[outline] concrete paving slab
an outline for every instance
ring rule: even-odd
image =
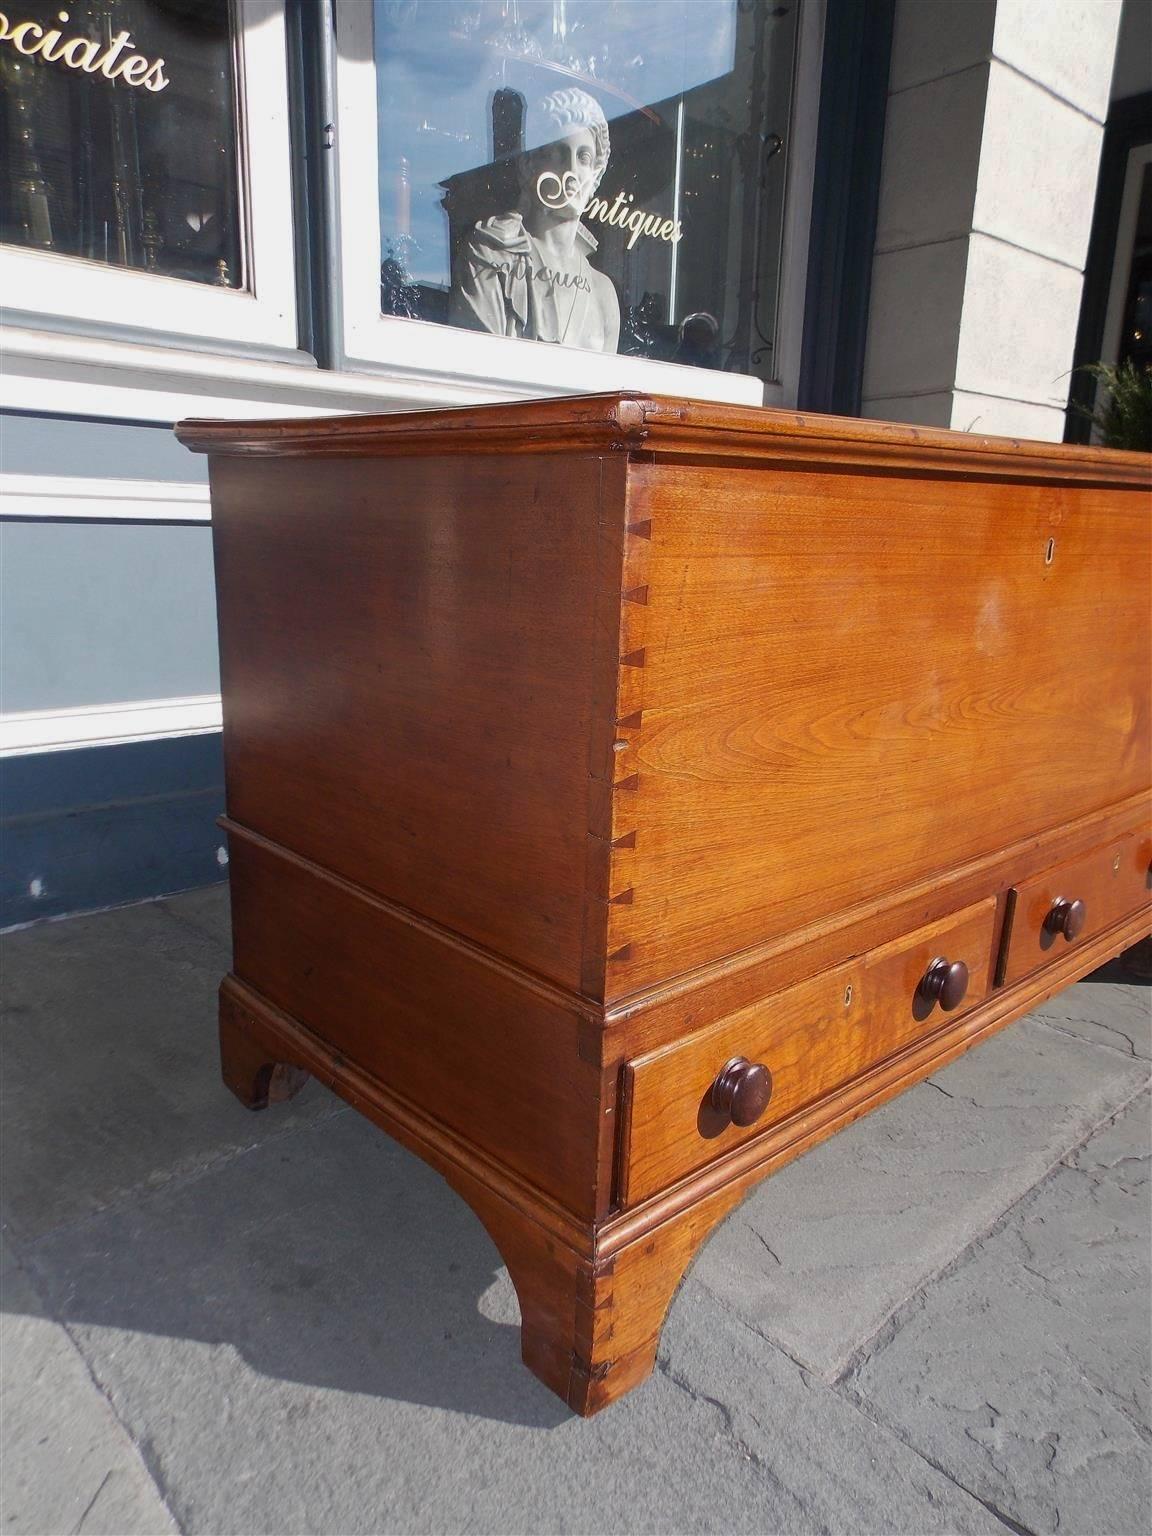
[[[1146,982],[1134,982],[1118,963],[1113,962],[1075,986],[1040,1005],[1030,1016],[1061,1032],[1074,1035],[1091,1043],[1114,1049],[1129,1057],[1144,1060],[1152,1060],[1152,985]]]
[[[222,1088],[216,1056],[216,990],[228,958],[217,942],[171,917],[160,904],[146,904],[9,933],[3,940],[3,1069],[0,1151],[4,1168],[3,1211],[14,1238],[27,1240],[61,1223],[107,1206],[136,1190],[194,1173],[216,1159],[342,1109],[337,1100],[314,1084],[276,1116],[247,1112]]]
[[[95,1375],[134,1436],[146,1437],[163,1494],[185,1532],[654,1532],[985,1531],[999,1529],[977,1502],[826,1388],[815,1385],[690,1284],[664,1338],[661,1371],[635,1395],[591,1422],[576,1419],[520,1366],[515,1299],[498,1255],[477,1221],[432,1172],[356,1117],[264,1145],[198,1178],[51,1235],[33,1246],[37,1277],[79,1341]]]
[[[2,1475],[0,1479],[0,1529],[12,1536],[52,1536],[63,1532],[96,1536],[159,1536],[177,1530],[136,1450],[63,1327],[45,1316],[40,1299],[8,1246],[0,1241],[0,1288],[5,1312],[0,1317],[0,1355],[4,1367],[0,1383],[0,1421],[3,1430]]]
[[[753,1327],[829,1381],[836,1378],[859,1348],[911,1294],[986,1230],[1058,1160],[1148,1082],[1147,1063],[1026,1019],[993,1037],[938,1074],[837,1135],[761,1186],[714,1237],[697,1262],[693,1275]],[[1076,1015],[1083,1009],[1074,987],[1052,1011]]]
[[[1097,1536],[1127,1536],[1147,1497],[1148,1412],[1146,1151],[1133,1152],[1134,1110],[1082,1140],[1147,1080],[1149,1048],[1139,1009],[1152,993],[1099,975],[812,1153],[771,1179],[713,1239],[672,1307],[654,1380],[594,1421],[578,1421],[520,1366],[516,1296],[482,1227],[431,1171],[313,1085],[294,1103],[251,1117],[221,1089],[215,1058],[215,983],[227,963],[226,892],[217,889],[8,936],[8,1088],[6,1194],[25,1274],[4,1287],[5,1370],[12,1382],[21,1497],[2,1506],[16,1532],[165,1530],[212,1533],[717,1531],[902,1536],[931,1532],[1079,1530]],[[24,1429],[48,1415],[46,1464]]]
[[[1152,1436],[1147,1390],[1152,1354],[1149,1332],[1149,1185],[1150,1133],[1148,1099],[1144,1095],[1070,1157],[900,1317],[844,1385],[911,1446],[1030,1532],[1078,1531],[1100,1536],[1130,1536],[1148,1530],[1152,1512],[1149,1446]]]
[[[659,1369],[712,1409],[746,1454],[794,1497],[795,1520],[778,1529],[787,1532],[802,1529],[881,1536],[971,1531],[1005,1533],[1001,1519],[961,1486],[917,1456],[874,1423],[852,1411],[843,1396],[779,1352],[691,1280],[679,1294],[662,1339]]]
[[[225,953],[224,964],[227,965],[231,947],[231,922],[229,885],[225,881],[217,885],[164,898],[155,904],[177,920],[197,929],[207,937],[217,942]]]

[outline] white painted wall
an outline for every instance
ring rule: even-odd
[[[1061,440],[1102,141],[1121,14],[1121,0],[898,0],[863,395],[866,416],[1049,440]]]

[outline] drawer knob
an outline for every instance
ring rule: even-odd
[[[1082,933],[1086,919],[1086,908],[1083,900],[1060,897],[1053,902],[1044,922],[1044,929],[1055,935],[1062,935],[1068,943],[1073,941]]]
[[[936,957],[930,964],[919,984],[918,991],[928,1003],[938,1003],[944,1011],[951,1011],[961,1003],[967,992],[969,980],[969,969],[963,961],[949,962],[945,957]]]
[[[711,1091],[711,1101],[713,1109],[729,1118],[733,1124],[743,1127],[752,1125],[761,1117],[768,1105],[773,1091],[772,1073],[765,1065],[752,1063],[742,1056],[728,1061],[714,1081]]]

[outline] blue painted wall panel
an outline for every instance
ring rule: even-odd
[[[11,758],[0,761],[0,927],[106,907],[218,882],[227,875],[218,855],[226,840],[216,823],[224,802],[221,738],[217,734]]]
[[[114,524],[31,521],[0,523],[0,706],[4,711],[67,710],[89,705],[219,692],[211,532],[209,525]]]

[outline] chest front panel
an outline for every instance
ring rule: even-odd
[[[643,470],[645,603],[627,641],[643,650],[643,666],[628,702],[643,709],[627,753],[633,845],[625,855],[630,901],[613,913],[609,991],[614,997],[853,907],[1139,792],[1149,779],[1149,657],[1144,639],[1150,523],[1142,496],[1115,489],[812,470],[657,465]]]

